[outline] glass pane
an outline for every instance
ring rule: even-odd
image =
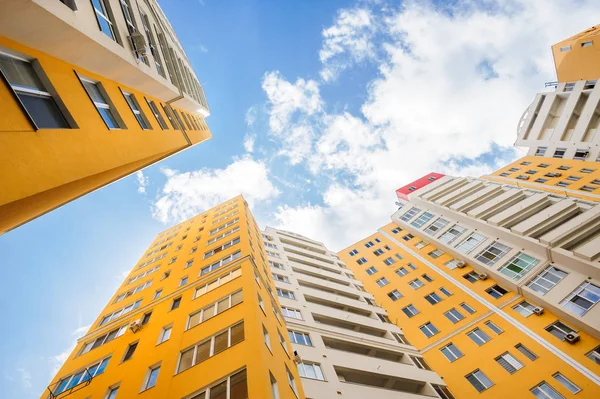
[[[106,104],[106,102],[104,98],[96,85],[96,84],[87,81],[83,81],[83,84],[85,88],[92,100],[94,102]]]
[[[210,398],[208,399],[227,399],[227,381],[223,382],[210,388]]]
[[[195,364],[197,364],[209,358],[210,356],[210,350],[211,342],[210,340],[208,341],[203,343],[199,345],[198,345],[197,349],[196,360]]]
[[[194,347],[181,354],[180,362],[178,371],[181,372],[187,369],[192,366],[193,360]]]
[[[69,389],[78,384],[84,373],[83,371],[74,375],[70,382],[67,386],[66,389]]]
[[[230,399],[247,399],[248,397],[247,381],[246,376],[246,370],[243,370],[234,375],[230,377]]]
[[[200,323],[200,320],[201,312],[198,312],[190,316],[188,327],[189,328],[193,327]]]
[[[101,116],[108,127],[112,129],[116,128],[120,128],[110,109],[101,108],[97,108]]]
[[[233,306],[238,304],[242,302],[242,291],[237,291],[239,292],[234,293],[231,298],[231,306]]]
[[[17,91],[17,95],[21,101],[38,128],[70,128],[54,101],[51,97],[41,96]]]
[[[222,333],[216,336],[215,335],[214,354],[216,354],[224,350],[228,347],[228,331],[226,331]]]
[[[45,92],[46,90],[31,64],[27,62],[0,55],[0,68],[3,72],[11,85],[33,88]]]
[[[160,368],[154,368],[156,369],[152,369],[149,376],[148,381],[146,385],[146,388],[150,388],[154,386],[155,386],[158,375]]]
[[[203,314],[203,321],[204,321],[214,316],[215,314],[215,309],[214,304],[204,309]]]
[[[244,323],[241,323],[236,325],[231,328],[231,345],[234,345],[244,340]]]
[[[103,373],[106,368],[108,363],[110,359],[111,358],[107,358],[102,361],[100,365],[96,371],[95,375],[99,375]]]
[[[220,313],[224,311],[229,308],[229,298],[226,298],[218,302],[217,307],[217,313]]]
[[[96,11],[97,20],[99,24],[101,31],[112,39],[114,40],[115,39],[113,35],[111,24],[97,12]]]

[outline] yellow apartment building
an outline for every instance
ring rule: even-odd
[[[210,114],[203,90],[172,27],[155,0],[100,0],[86,1],[64,0],[5,0],[0,6],[0,101],[4,105],[0,123],[0,180],[3,186],[0,192],[0,235],[64,204],[211,137],[205,118]]]
[[[71,354],[40,398],[99,399],[145,398],[162,399],[235,399],[258,398],[304,399],[300,378],[267,262],[260,232],[244,198],[239,196],[159,234]]]
[[[558,43],[552,46],[552,50],[557,76],[559,82],[572,82],[580,80],[596,80],[600,74],[600,25],[596,25]]]

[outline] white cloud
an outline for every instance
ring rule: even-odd
[[[87,325],[85,326],[80,326],[72,332],[72,336],[74,336],[74,339],[72,343],[69,347],[59,354],[50,357],[50,362],[52,367],[51,372],[51,376],[54,377],[68,358],[75,348],[77,344],[77,339],[82,338],[92,325]]]
[[[244,140],[243,145],[246,152],[251,153],[254,151],[254,148],[256,137],[255,135],[246,135],[244,138]]]
[[[242,194],[251,207],[257,201],[267,201],[276,197],[280,194],[279,190],[270,180],[265,162],[254,160],[248,155],[235,161],[223,169],[206,169],[189,172],[180,172],[169,169],[163,169],[163,173],[167,176],[167,181],[159,197],[153,204],[153,216],[164,223],[181,221],[193,216],[232,197]]]
[[[353,64],[371,58],[375,58],[375,47],[373,43],[373,39],[377,28],[377,23],[374,18],[370,9],[357,7],[352,9],[342,9],[338,14],[334,24],[322,31],[323,42],[322,47],[319,53],[319,57],[323,67],[320,73],[321,77],[325,82],[335,80],[339,73]]]
[[[136,178],[138,185],[138,192],[141,193],[145,193],[146,191],[146,186],[147,186],[149,182],[149,178],[143,174],[141,170],[136,172]]]

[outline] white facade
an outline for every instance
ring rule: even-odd
[[[364,291],[361,284],[339,258],[322,244],[290,232],[267,228],[263,233],[264,242],[285,319],[300,372],[306,397],[312,399],[333,399],[341,397],[355,399],[376,398],[381,399],[435,397],[450,398],[443,393],[444,382],[426,364],[402,334],[402,330],[389,320],[386,311],[375,303],[372,295]]]

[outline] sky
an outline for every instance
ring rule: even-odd
[[[207,120],[214,138],[60,208],[1,237],[0,311],[4,321],[0,342],[0,398],[38,398],[79,338],[83,335],[158,232],[240,193],[244,195],[260,225],[284,228],[324,242],[332,250],[342,249],[387,223],[394,210],[395,189],[433,171],[454,175],[481,176],[526,154],[524,150],[513,148],[518,120],[537,92],[544,91],[544,83],[556,80],[550,45],[598,23],[600,4],[595,0],[364,1],[186,0],[159,0],[185,49],[206,92],[212,115]]]

